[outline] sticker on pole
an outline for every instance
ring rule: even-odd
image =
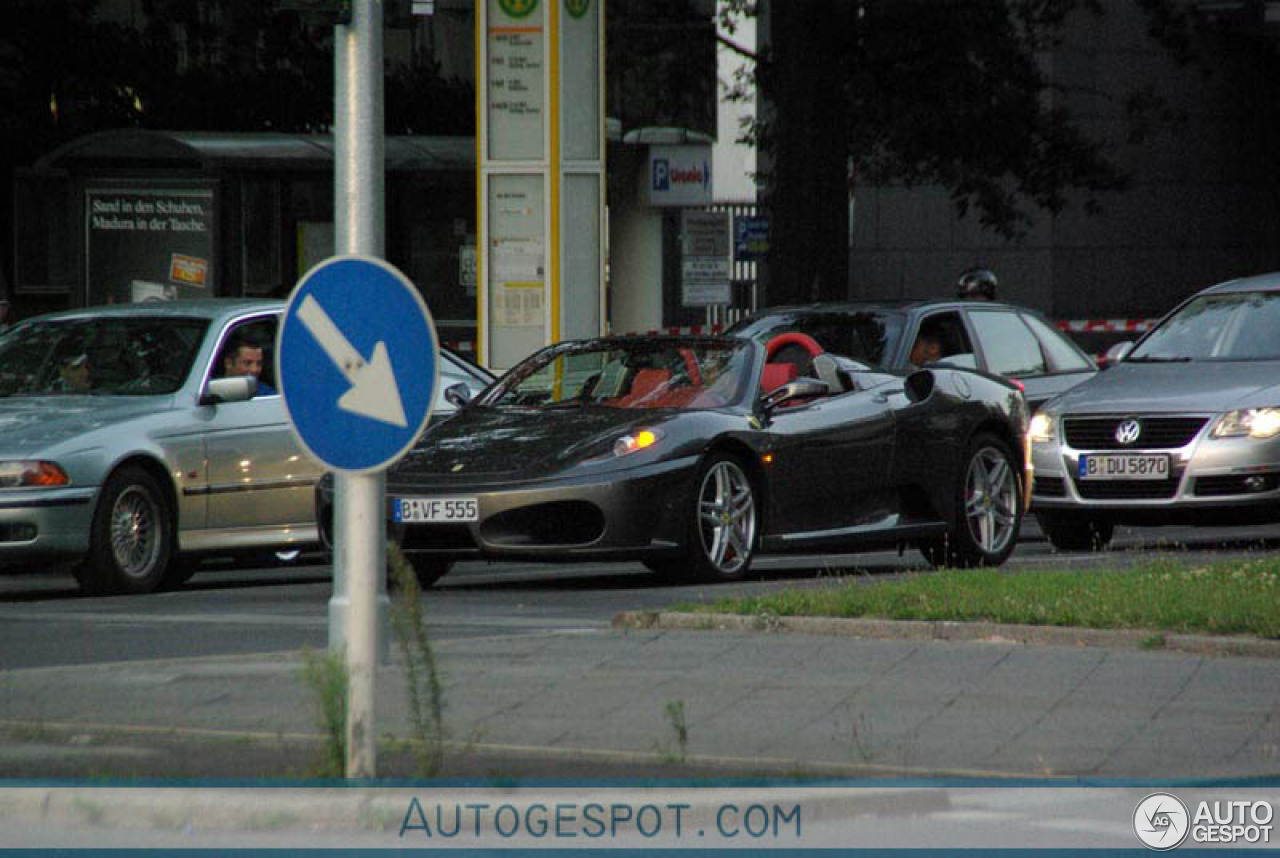
[[[432,318],[419,291],[399,270],[379,258],[352,255],[329,258],[306,273],[291,293],[280,328],[276,351],[276,376],[293,431],[311,455],[329,468],[352,472],[378,471],[397,461],[414,444],[429,420],[437,382],[438,342]]]

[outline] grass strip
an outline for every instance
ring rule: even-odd
[[[1156,559],[1128,569],[1057,570],[1050,571],[946,570],[880,581],[867,575],[850,575],[837,587],[806,590],[789,590],[741,599],[723,599],[714,603],[677,606],[676,610],[754,615],[795,616],[870,617],[907,620],[976,621],[1109,629],[1138,628],[1188,633],[1251,634],[1264,638],[1280,638],[1280,558],[1260,558],[1189,566],[1175,559]]]

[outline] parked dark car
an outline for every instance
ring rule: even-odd
[[[1232,281],[1198,292],[1165,317],[1109,370],[1047,403],[1033,421],[1031,437],[1036,477],[1032,506],[1050,543],[1062,549],[1102,548],[1110,541],[1116,524],[1158,525],[1162,524],[1231,525],[1280,520],[1280,272]]]
[[[994,301],[895,300],[820,304],[766,309],[734,325],[728,332],[748,336],[764,342],[784,331],[807,333],[825,349],[852,357],[880,370],[905,371],[912,368],[912,349],[923,331],[937,336],[941,349],[940,360],[1012,379],[1021,384],[1032,412],[1046,400],[1092,377],[1098,370],[1090,358],[1038,312],[1022,307]],[[803,365],[804,355],[796,355]]]
[[[732,580],[746,575],[756,551],[799,552],[905,545],[919,547],[932,564],[1000,565],[1013,550],[1025,503],[1027,405],[1015,386],[1003,380],[941,365],[904,376],[817,349],[813,377],[797,377],[794,363],[770,359],[803,338],[790,333],[767,345],[739,337],[608,338],[555,345],[528,357],[452,418],[433,427],[387,475],[388,526],[426,587],[446,573],[453,561],[469,558],[543,560],[639,559],[652,569],[681,579]],[[323,480],[316,493],[322,537],[332,533],[332,483]]]

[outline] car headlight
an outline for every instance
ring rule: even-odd
[[[44,461],[0,461],[0,488],[47,487],[68,485],[70,481],[65,471],[55,463]]]
[[[1214,438],[1247,436],[1261,439],[1270,438],[1280,433],[1280,408],[1268,407],[1269,408],[1246,409],[1230,411],[1220,417],[1215,424],[1211,433]]]
[[[1028,427],[1027,434],[1029,439],[1034,443],[1046,443],[1055,439],[1056,435],[1055,431],[1056,415],[1049,412],[1037,412],[1033,416]]]
[[[613,444],[613,453],[615,457],[623,457],[647,448],[657,443],[664,437],[662,431],[655,429],[643,429],[621,437]]]

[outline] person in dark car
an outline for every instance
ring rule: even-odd
[[[917,368],[941,359],[943,355],[943,336],[937,326],[926,321],[922,326],[911,349],[909,360]]]

